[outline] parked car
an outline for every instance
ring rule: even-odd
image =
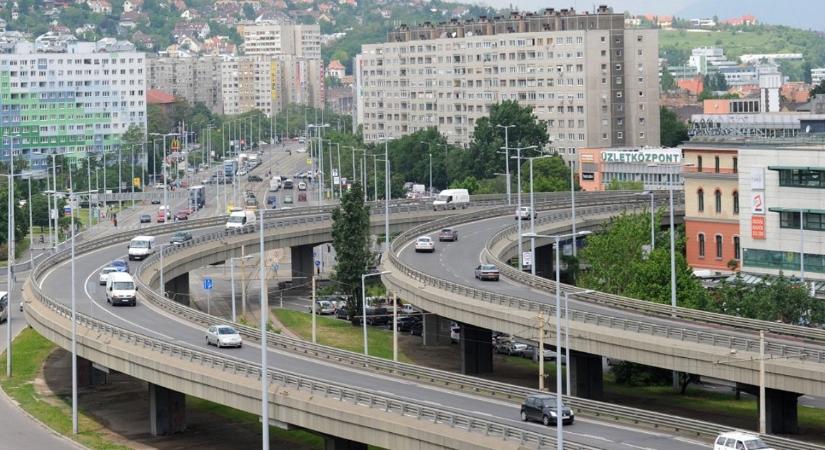
[[[247,181],[250,182],[262,182],[263,180],[260,176],[252,174],[247,177]]]
[[[410,335],[417,336],[422,336],[423,334],[423,322],[421,321],[417,321],[419,322],[413,323],[410,327]]]
[[[140,223],[151,223],[151,215],[149,214],[141,214],[140,217]]]
[[[242,176],[246,176],[248,173],[248,171],[246,169],[242,169],[237,172],[237,176],[242,177]]]
[[[397,318],[397,330],[400,332],[410,332],[413,326],[422,321],[416,316],[402,316]],[[390,329],[392,328],[392,321],[387,322],[387,328]]]
[[[432,239],[428,236],[422,236],[417,239],[415,245],[415,252],[434,252],[434,243]]]
[[[517,209],[515,213],[514,218],[518,220],[527,220],[531,218],[536,218],[537,214],[530,206],[524,206]]]
[[[757,450],[773,450],[773,448],[764,443],[759,436],[744,432],[734,431],[719,434],[714,443],[713,450],[730,450],[734,449]]]
[[[8,321],[9,311],[8,292],[4,291],[0,291],[0,322],[4,322]],[[21,304],[22,306],[22,301]]]
[[[399,312],[402,314],[409,315],[416,315],[421,314],[421,311],[415,308],[413,305],[409,304],[405,304],[400,308]]]
[[[305,182],[302,181],[298,183],[298,190],[301,191],[305,191],[307,188],[307,186]]]
[[[376,326],[382,326],[387,324],[387,322],[391,320],[391,315],[385,307],[368,307],[366,310],[366,321],[367,325]],[[352,323],[359,326],[361,323],[362,314],[360,310],[355,317],[352,317]]]
[[[438,241],[458,241],[458,231],[454,229],[446,228],[441,230],[438,236]]]
[[[119,272],[129,272],[129,266],[128,261],[127,261],[123,259],[114,259],[109,265],[109,266],[117,268]]]
[[[542,422],[545,426],[556,425],[558,420],[557,415],[557,406],[555,396],[544,394],[534,394],[527,397],[522,404],[520,414],[523,421],[533,420]],[[562,405],[562,424],[567,425],[574,423],[574,413],[569,407]]]
[[[453,322],[450,327],[450,335],[451,343],[455,344],[459,343],[460,339],[460,326],[457,324]]]
[[[520,356],[528,349],[528,345],[520,342],[501,340],[495,347],[496,352],[500,354],[505,354],[511,356]]]
[[[498,270],[495,265],[489,264],[481,264],[476,267],[474,272],[475,278],[481,280],[485,280],[498,281],[500,274]]]
[[[521,355],[525,358],[531,359],[534,361],[538,361],[537,348],[531,345],[529,345],[522,351]],[[543,353],[543,357],[544,361],[555,361],[558,359],[558,355],[554,350],[544,349]],[[561,357],[561,363],[566,365],[566,360],[564,354]]]
[[[104,286],[107,282],[109,274],[115,272],[119,272],[118,268],[112,266],[109,266],[102,268],[99,274],[99,284]]]
[[[335,314],[336,309],[334,304],[332,302],[325,300],[320,300],[316,302],[315,313],[319,315],[330,315]],[[311,312],[312,307],[311,305],[307,309]]]
[[[290,195],[285,195],[283,199],[283,203],[286,204],[293,204],[293,197]]]
[[[206,333],[206,345],[216,345],[218,348],[230,346],[238,347],[238,348],[242,347],[242,339],[239,333],[233,327],[226,325],[216,325],[209,327]]]
[[[307,196],[306,192],[299,192],[298,196],[298,200],[299,202],[303,202],[307,201]]]
[[[350,319],[346,306],[340,306],[336,309],[335,314],[336,319],[348,320]]]
[[[179,231],[175,233],[170,237],[170,243],[177,245],[182,245],[189,241],[193,239],[190,232],[183,231]]]

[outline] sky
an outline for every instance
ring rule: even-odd
[[[783,8],[776,8],[777,0],[594,0],[587,1],[581,0],[487,0],[471,1],[475,3],[484,4],[499,8],[505,8],[511,4],[523,10],[537,10],[550,7],[559,8],[573,7],[578,10],[592,10],[595,5],[604,4],[613,7],[615,11],[629,11],[633,13],[650,13],[676,16],[686,18],[710,17],[717,15],[721,18],[737,17],[749,13],[755,15],[760,22],[798,27],[799,28],[825,31],[825,14],[821,14],[822,0],[786,0],[782,2]],[[814,12],[806,15],[805,11]]]

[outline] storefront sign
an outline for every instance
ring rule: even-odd
[[[752,194],[752,199],[751,206],[752,214],[765,215],[765,205],[764,192],[760,192],[754,191]]]
[[[681,163],[681,154],[678,149],[673,151],[639,151],[635,152],[621,151],[603,151],[601,155],[602,162],[607,163],[621,163],[644,164],[677,164]]]
[[[594,174],[595,173],[589,172],[584,172],[583,174],[582,172],[581,179],[584,181],[592,181],[595,179]]]
[[[765,232],[765,216],[752,216],[751,221],[751,225],[752,239],[758,239],[762,240],[766,239]]]
[[[751,186],[752,190],[764,190],[765,180],[764,168],[753,168],[751,172]]]

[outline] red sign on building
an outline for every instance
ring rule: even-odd
[[[752,239],[756,239],[765,240],[765,216],[752,216],[751,223]]]

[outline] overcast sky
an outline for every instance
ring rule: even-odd
[[[734,17],[749,13],[754,15],[762,22],[786,25],[825,31],[825,14],[821,14],[822,0],[786,0],[782,2],[783,8],[776,8],[777,0],[598,0],[594,1],[572,0],[469,0],[473,2],[503,8],[512,5],[524,10],[537,10],[549,7],[560,8],[573,7],[578,10],[592,10],[595,5],[604,4],[613,7],[615,11],[629,11],[633,13],[650,13],[672,15],[686,18],[718,16],[722,18]]]

